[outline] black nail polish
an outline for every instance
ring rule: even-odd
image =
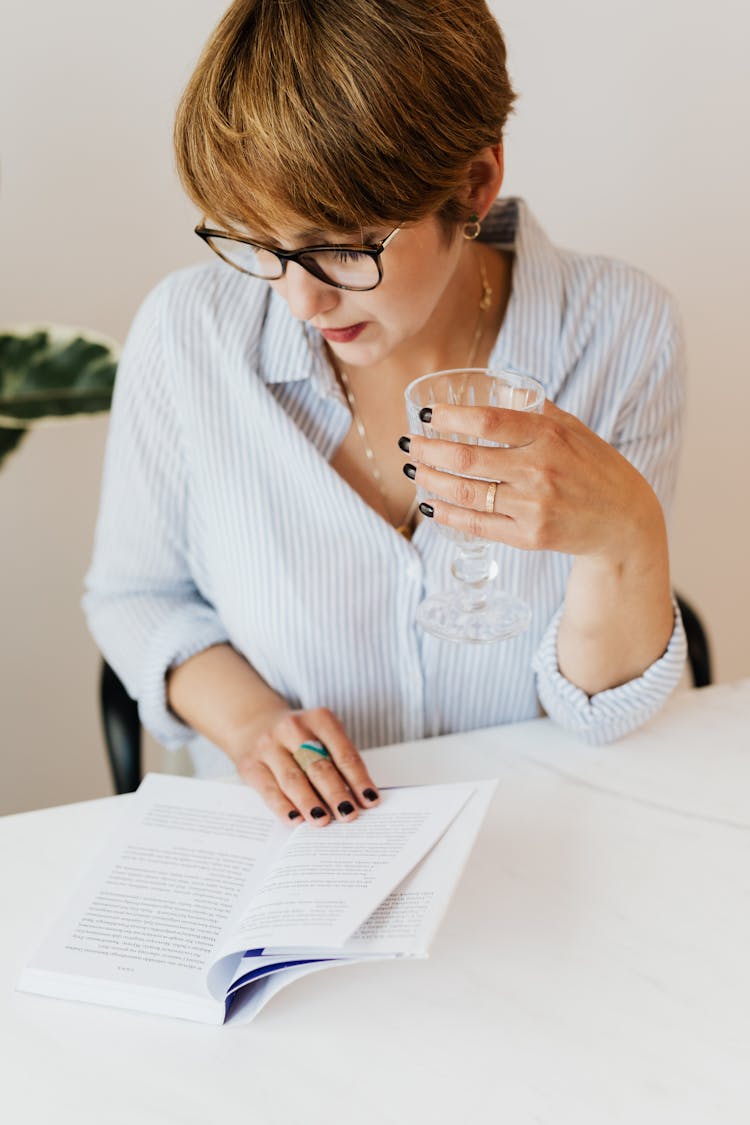
[[[398,441],[398,446],[403,452],[408,453],[410,449],[410,445],[411,439],[407,436],[401,436]]]
[[[419,511],[425,516],[431,518],[434,516],[434,508],[429,504],[424,502],[419,504]]]
[[[311,815],[314,819],[318,819],[322,818],[326,816],[326,810],[319,806],[315,806],[311,811]]]
[[[299,818],[301,814],[296,810],[291,810],[288,814],[288,819],[293,820]]]
[[[339,813],[343,816],[347,816],[354,812],[354,807],[351,802],[347,801],[343,801],[337,805]]]
[[[374,801],[378,799],[378,794],[373,788],[368,788],[363,791],[363,796],[366,800],[370,801]]]
[[[425,407],[420,410],[419,415],[420,420],[425,423],[429,423],[432,418],[432,407]]]
[[[410,463],[406,463],[403,467],[403,473],[410,479],[414,480],[416,475],[416,466]]]

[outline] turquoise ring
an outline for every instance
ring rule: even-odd
[[[311,766],[322,759],[330,759],[331,755],[325,746],[320,742],[316,740],[302,742],[293,755],[295,761],[306,775],[311,767]]]

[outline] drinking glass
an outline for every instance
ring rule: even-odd
[[[457,543],[458,551],[450,569],[456,581],[452,589],[431,595],[421,602],[417,610],[417,622],[426,631],[445,640],[472,643],[489,643],[512,638],[530,627],[531,610],[524,600],[493,587],[498,568],[491,555],[489,542],[437,524],[441,532]],[[405,397],[410,432],[447,441],[507,448],[507,444],[476,438],[463,434],[439,431],[433,424],[421,422],[419,415],[423,407],[443,403],[465,406],[487,406],[541,413],[544,405],[544,390],[541,384],[529,375],[510,368],[465,368],[434,372],[416,379],[406,388]],[[418,487],[419,500],[428,502],[436,497]]]

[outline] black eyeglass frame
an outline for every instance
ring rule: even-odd
[[[383,252],[402,228],[397,226],[382,240],[374,244],[327,244],[303,247],[295,251],[287,251],[265,245],[248,238],[229,234],[225,231],[209,228],[198,223],[194,231],[224,262],[246,275],[269,281],[278,280],[285,275],[288,263],[293,262],[299,265],[318,280],[332,287],[347,291],[366,292],[376,288],[382,282],[383,270],[380,258]],[[367,256],[375,262],[378,274],[377,281],[365,287],[352,286],[335,282],[328,278],[316,262],[304,260],[307,255],[322,252],[337,252],[335,251],[362,254]],[[219,249],[210,241],[212,237],[241,243],[274,255],[279,260],[281,272],[278,277],[270,278],[243,268],[222,255]]]

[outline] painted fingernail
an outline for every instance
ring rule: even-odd
[[[419,504],[419,511],[425,516],[431,518],[434,516],[434,508],[430,505],[424,502]]]
[[[319,806],[317,806],[311,809],[311,816],[315,819],[319,819],[324,817],[327,815],[325,809]]]
[[[374,801],[378,799],[378,792],[371,788],[368,788],[363,791],[363,796],[366,800],[370,801]]]
[[[348,816],[354,812],[354,807],[351,802],[347,801],[343,801],[337,805],[339,813],[343,816]]]
[[[406,436],[401,436],[398,441],[398,446],[403,452],[408,453],[410,449],[410,445],[411,441],[410,437]]]
[[[425,423],[429,423],[431,421],[433,412],[431,407],[425,407],[420,410],[419,415],[420,420]]]
[[[288,814],[288,819],[293,820],[299,818],[301,814],[296,810],[291,810]]]
[[[406,463],[403,467],[403,473],[410,479],[414,480],[416,475],[416,466],[410,463]]]

